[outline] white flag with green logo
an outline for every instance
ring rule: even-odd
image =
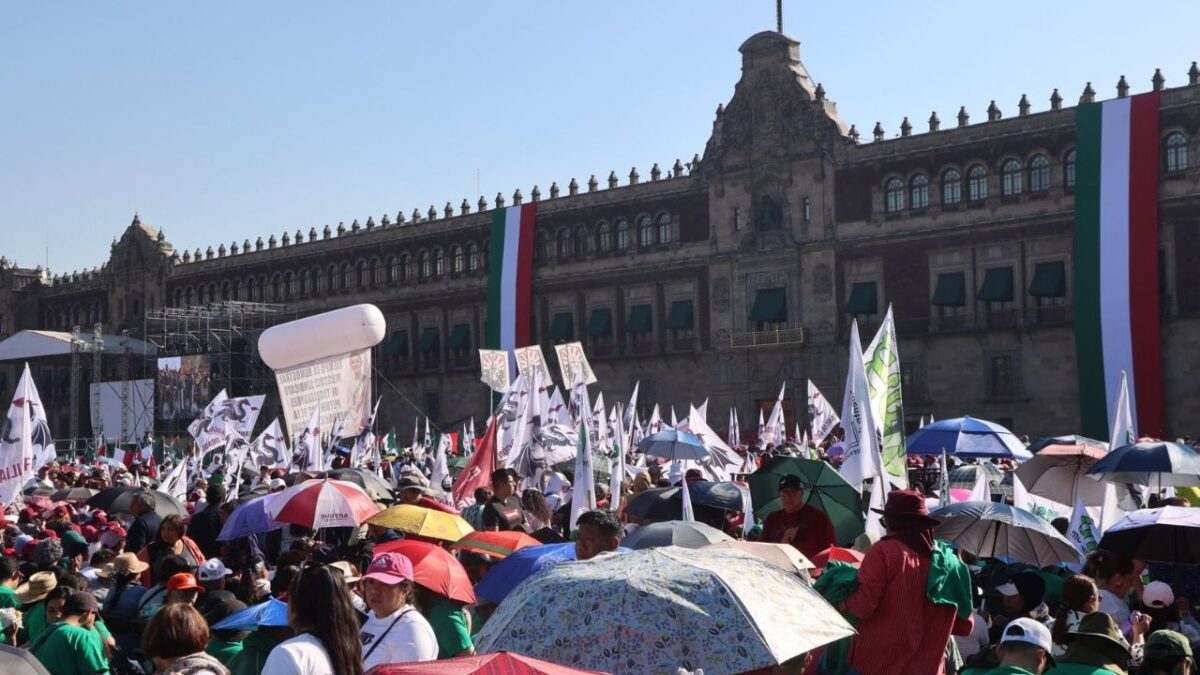
[[[869,390],[870,406],[875,423],[880,432],[882,440],[880,448],[885,470],[893,478],[892,482],[907,488],[907,477],[902,388],[897,341],[891,305],[873,340],[864,351],[863,358]]]

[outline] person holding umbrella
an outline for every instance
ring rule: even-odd
[[[779,497],[782,508],[768,515],[765,520],[759,542],[788,544],[794,547],[810,559],[817,554],[837,544],[832,522],[828,515],[819,509],[805,504],[803,483],[801,477],[796,475],[783,475],[779,481]]]
[[[429,623],[412,604],[414,597],[414,574],[412,562],[403,554],[389,552],[376,555],[363,576],[366,600],[370,612],[360,634],[363,653],[363,667],[367,671],[379,664],[435,660],[438,655],[438,640]]]

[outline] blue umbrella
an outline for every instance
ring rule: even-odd
[[[228,541],[255,534],[268,532],[281,528],[284,524],[270,518],[266,512],[266,507],[276,495],[268,494],[251,500],[239,505],[229,516],[217,537],[218,541]]]
[[[710,453],[705,447],[699,437],[687,432],[674,429],[668,429],[646,437],[639,442],[638,449],[649,456],[654,456],[672,460],[700,460],[708,457]]]
[[[953,504],[932,511],[929,515],[941,521],[933,533],[935,538],[952,543],[982,558],[1008,558],[1042,567],[1063,562],[1079,562],[1079,552],[1067,538],[1057,532],[1048,522],[1027,510],[995,502],[972,501]]]
[[[252,630],[261,626],[272,627],[288,626],[287,604],[272,597],[263,603],[245,608],[228,616],[212,626],[214,630],[226,629],[233,630]]]
[[[478,597],[498,603],[526,579],[536,573],[564,562],[577,560],[574,542],[525,547],[511,554],[493,566],[475,587],[475,592]],[[625,553],[632,549],[620,547],[617,552]]]
[[[1000,425],[985,420],[964,417],[942,420],[929,424],[908,436],[907,445],[907,455],[940,455],[943,451],[947,454],[965,458],[1011,458],[1023,461],[1030,459],[1032,455],[1012,432]]]
[[[1179,487],[1200,486],[1200,454],[1187,446],[1173,442],[1153,441],[1126,445],[1116,448],[1093,465],[1086,473],[1091,479],[1119,483],[1129,483],[1154,487],[1173,486]]]

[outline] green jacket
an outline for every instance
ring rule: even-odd
[[[254,631],[249,634],[242,644],[242,650],[225,664],[231,675],[260,675],[270,652],[280,642],[260,631]]]
[[[208,645],[205,650],[206,653],[214,657],[224,665],[228,666],[231,659],[243,650],[243,642],[229,640],[213,635]]]
[[[1043,675],[1111,675],[1115,672],[1107,669],[1085,664],[1075,663],[1067,663],[1059,662],[1056,666],[1045,671]]]
[[[1000,665],[994,668],[988,669],[969,668],[963,671],[958,675],[1036,675],[1026,669],[1010,665]]]

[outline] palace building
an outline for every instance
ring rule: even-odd
[[[856,317],[866,344],[891,304],[897,325],[907,420],[968,414],[1000,422],[1030,436],[1075,433],[1080,426],[1073,312],[1076,110],[1057,89],[1042,106],[1026,99],[971,114],[964,108],[914,124],[906,118],[893,135],[877,124],[867,133],[846,122],[799,59],[799,43],[780,33],[763,31],[741,45],[742,74],[729,101],[718,107],[703,153],[691,159],[501,195],[317,228],[306,228],[183,252],[170,245],[161,230],[135,218],[114,243],[104,266],[87,272],[53,275],[0,261],[0,338],[28,329],[89,334],[98,322],[106,333],[147,337],[147,312],[242,302],[277,304],[279,321],[365,301],[379,306],[388,321],[388,337],[374,350],[383,425],[406,426],[418,408],[441,423],[487,415],[488,393],[479,380],[478,348],[483,346],[492,208],[527,200],[538,201],[531,332],[555,371],[553,343],[581,340],[610,405],[641,383],[641,402],[686,410],[708,398],[711,424],[723,430],[728,406],[738,406],[743,428],[753,429],[761,400],[773,400],[781,382],[802,425],[806,379],[811,379],[840,407],[850,320]],[[1194,63],[1181,86],[1168,87],[1158,71],[1135,89],[1160,91],[1159,282],[1167,428],[1172,435],[1192,433],[1188,423],[1200,418],[1200,398],[1189,374],[1200,370],[1195,334],[1200,334],[1200,71]],[[53,428],[65,422],[70,401],[68,359],[32,361]],[[20,362],[0,362],[5,401],[16,386]],[[1084,87],[1080,103],[1130,94],[1124,77],[1108,95]]]

